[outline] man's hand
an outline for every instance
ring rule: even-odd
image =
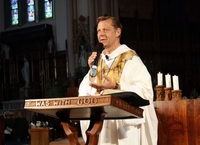
[[[114,89],[116,85],[117,84],[110,79],[110,78],[105,75],[103,75],[103,77],[105,80],[105,82],[100,84],[92,82],[90,82],[89,86],[90,84],[90,86],[95,88],[98,89]]]
[[[91,56],[88,58],[88,64],[91,69],[92,67],[92,65],[94,61],[97,56],[97,52],[92,52]]]

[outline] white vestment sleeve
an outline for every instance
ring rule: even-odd
[[[140,108],[144,109],[143,118],[144,119],[129,119],[123,120],[125,126],[129,126],[142,124],[141,125],[141,133],[142,143],[140,144],[146,144],[143,142],[147,142],[150,144],[155,145],[157,142],[157,127],[158,123],[157,118],[153,104],[153,93],[152,86],[151,77],[145,66],[141,60],[138,56],[133,56],[133,59],[128,61],[124,67],[120,82],[121,89],[127,91],[132,91],[136,93],[141,97],[144,99],[149,100],[150,104],[150,105]]]
[[[136,93],[141,97],[144,99],[151,100],[153,101],[153,92],[152,88],[151,77],[145,66],[142,62],[140,58],[137,56],[133,56],[133,58],[132,60],[128,60],[123,70],[123,72],[120,81],[120,85],[122,90],[128,91],[132,91]]]

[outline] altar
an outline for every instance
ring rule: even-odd
[[[86,132],[87,138],[86,145],[97,145],[98,141],[98,134],[100,133],[103,123],[103,119],[116,119],[139,118],[143,118],[143,109],[131,105],[125,101],[111,95],[106,95],[104,96],[97,96],[75,97],[63,98],[41,99],[37,99],[25,100],[25,109],[50,116],[60,119],[64,130],[69,139],[71,145],[79,145],[78,137],[74,130],[75,130],[71,124],[71,120],[90,120],[90,126]]]
[[[200,143],[200,130],[199,132],[200,124],[200,99],[189,99],[187,100],[166,101],[154,101],[154,105],[156,112],[158,120],[158,145],[199,145]]]

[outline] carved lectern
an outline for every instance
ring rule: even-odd
[[[102,128],[104,118],[105,119],[115,119],[138,118],[143,118],[143,109],[131,105],[125,101],[111,95],[106,95],[104,96],[98,96],[76,97],[63,98],[41,99],[35,99],[25,100],[25,109],[50,116],[61,119],[61,123],[65,132],[69,139],[70,145],[80,145],[78,140],[78,136],[75,135],[73,126],[71,125],[70,120],[90,120],[90,124],[86,132],[87,138],[86,145],[98,145],[98,140],[99,134]]]

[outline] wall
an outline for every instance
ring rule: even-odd
[[[77,0],[77,12],[78,18],[81,14],[82,15],[86,17],[88,16],[88,0]]]
[[[56,35],[55,35],[57,42],[57,50],[60,51],[64,50],[66,49],[65,45],[65,41],[67,38],[67,13],[66,0],[58,0],[60,1],[55,1],[55,15],[56,19],[55,23]]]
[[[0,32],[4,30],[4,11],[3,4],[3,0],[0,0]]]
[[[67,14],[66,10],[67,10],[66,0],[61,0],[57,1],[55,0],[55,19],[45,19],[41,21],[38,23],[27,23],[20,27],[21,26],[15,26],[9,27],[9,28],[5,30],[4,27],[4,15],[3,0],[1,0],[0,3],[0,32],[5,31],[13,30],[28,27],[44,24],[51,24],[53,27],[53,31],[55,38],[56,36],[55,42],[56,40],[57,50],[60,51],[65,50],[65,41],[67,38]]]
[[[55,13],[55,19],[45,19],[41,21],[38,23],[33,22],[31,23],[27,23],[21,26],[12,26],[8,28],[5,30],[4,25],[4,5],[3,0],[0,0],[0,33],[4,31],[15,30],[18,29],[34,26],[44,24],[48,24],[52,25],[53,29],[53,33],[55,38],[55,43],[57,51],[65,51],[66,49],[66,39],[71,37],[66,35],[68,35],[68,30],[70,30],[68,27],[67,20],[68,22],[67,9],[68,11],[67,5],[67,1],[65,0],[55,0],[55,9],[54,7]],[[69,55],[71,58],[73,56],[71,52],[70,51]],[[69,71],[73,71],[73,68],[69,67],[72,69]],[[72,64],[73,67],[73,61],[70,61]]]

